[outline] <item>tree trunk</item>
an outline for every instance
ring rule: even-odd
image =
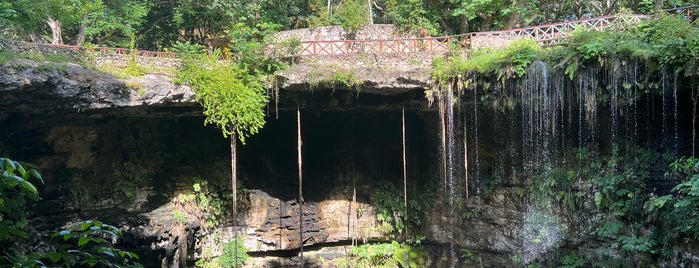
[[[468,31],[468,22],[469,24],[468,18],[467,16],[462,14],[461,16],[460,14],[460,32],[458,33],[467,33]]]
[[[406,146],[406,139],[405,116],[405,108],[403,105],[402,110],[402,149],[403,171],[403,182],[404,206],[405,212],[404,218],[407,222],[408,218],[407,191],[407,169]],[[404,233],[407,238],[408,232],[408,224],[404,224],[405,228],[405,232]]]
[[[79,27],[79,31],[77,36],[76,39],[76,45],[81,46],[85,42],[86,34],[86,29],[88,25],[87,20],[87,14],[84,14],[82,18],[82,20]]]
[[[509,20],[508,21],[505,26],[505,29],[511,29],[515,28],[520,21],[521,17],[521,16],[520,12],[516,11],[514,11],[510,16]],[[526,0],[518,0],[513,4],[515,8],[518,7],[522,7],[526,5]]]
[[[303,238],[303,208],[302,185],[303,181],[302,170],[302,149],[301,126],[301,121],[300,108],[297,108],[297,142],[298,164],[298,171],[299,189],[298,198],[300,215],[299,216],[299,235],[300,257],[301,261],[300,266],[302,268],[304,267],[303,246],[304,241]]]
[[[61,22],[52,18],[50,15],[46,21],[52,32],[52,44],[63,44],[63,42],[61,30]]]
[[[235,134],[230,134],[230,142],[231,164],[231,170],[232,178],[231,176],[232,188],[233,210],[232,209],[233,217],[234,238],[237,244],[238,232],[237,225],[238,225],[237,216],[237,172],[236,155],[237,157],[236,143],[237,143]],[[238,256],[238,247],[237,245],[234,247],[235,267],[238,267],[238,262],[237,264]]]
[[[665,1],[661,0],[654,0],[654,16],[655,18],[659,18],[662,12],[663,2]]]
[[[374,24],[373,19],[372,3],[371,5],[372,0],[368,0],[368,15],[369,19],[368,23],[371,25],[372,24]]]

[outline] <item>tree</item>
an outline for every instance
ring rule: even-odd
[[[41,0],[37,1],[23,0],[19,0],[6,4],[0,4],[0,22],[5,36],[9,35],[16,38],[29,39],[37,42],[47,29],[50,34],[50,42],[56,44],[64,44],[64,38],[79,45],[87,40],[97,43],[108,41],[111,46],[123,46],[129,44],[123,40],[130,41],[140,26],[147,11],[147,6],[140,0],[117,1],[113,0]]]
[[[513,12],[508,7],[507,2],[495,0],[477,0],[473,1],[461,0],[451,0],[451,2],[457,5],[452,14],[455,16],[465,16],[470,21],[479,18],[481,21],[482,28],[477,30],[488,31],[495,25],[502,26],[504,23],[503,19]]]
[[[142,0],[125,0],[123,1],[113,0],[95,1],[91,1],[83,7],[82,17],[79,24],[79,29],[76,39],[76,44],[80,45],[86,40],[96,44],[101,44],[121,47],[130,46],[132,41],[145,21],[149,8]]]
[[[420,0],[409,0],[405,1],[393,0],[387,0],[386,2],[387,14],[388,18],[403,29],[414,30],[421,32],[426,32],[429,34],[436,34],[438,28],[435,22],[429,18],[429,13],[424,2]]]
[[[230,142],[231,162],[231,180],[232,186],[234,229],[237,225],[237,170],[236,147],[238,138],[243,145],[249,136],[257,133],[265,124],[265,118],[264,108],[268,101],[262,81],[258,75],[252,75],[244,68],[230,60],[219,60],[220,53],[213,53],[190,59],[184,61],[180,75],[187,84],[191,85],[197,94],[197,98],[203,107],[206,118],[204,124],[214,124],[220,128],[224,137],[228,137]]]

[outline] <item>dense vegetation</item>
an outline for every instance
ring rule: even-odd
[[[132,252],[116,248],[114,244],[122,235],[119,229],[111,225],[94,220],[85,221],[52,234],[53,241],[45,241],[40,244],[32,244],[37,235],[33,225],[28,222],[26,209],[29,201],[40,201],[39,193],[34,183],[43,183],[41,174],[34,165],[16,161],[6,158],[0,158],[0,267],[142,267],[136,263],[138,256]]]
[[[685,157],[673,161],[672,155],[616,144],[609,155],[604,155],[589,148],[578,148],[568,154],[574,155],[574,161],[535,174],[526,195],[533,207],[525,220],[524,232],[535,234],[524,238],[525,249],[511,257],[513,262],[532,266],[593,267],[643,267],[655,264],[658,259],[671,258],[677,254],[678,246],[689,246],[699,238],[697,222],[699,215],[696,195],[699,188],[699,167],[696,157]],[[699,69],[696,60],[699,49],[699,30],[683,17],[665,15],[638,25],[615,25],[612,31],[576,31],[560,46],[544,48],[532,40],[519,40],[502,49],[487,49],[462,52],[457,50],[445,59],[435,59],[432,74],[436,86],[426,92],[430,101],[448,101],[446,91],[483,90],[488,97],[518,89],[511,82],[523,77],[534,62],[545,62],[553,73],[563,74],[559,79],[578,81],[589,79],[584,73],[590,69],[597,70],[606,82],[594,88],[599,94],[616,87],[628,90],[662,91],[661,80],[664,75],[679,78],[695,78]],[[549,238],[551,234],[569,235],[574,232],[593,244],[592,249],[561,247]],[[558,252],[542,258],[534,257],[551,247],[559,247]],[[663,179],[657,176],[658,167],[672,161]],[[676,185],[665,190],[657,188],[659,182]],[[696,107],[696,85],[691,85],[693,102]],[[644,73],[632,79],[621,79],[635,72]],[[507,107],[515,107],[513,102],[507,102]],[[464,257],[471,254],[465,250]]]
[[[98,0],[43,0],[35,1],[23,0],[9,1],[0,1],[0,37],[36,41],[73,44],[91,44],[126,47],[135,46],[142,49],[163,50],[172,47],[175,42],[203,43],[207,37],[235,36],[229,32],[233,26],[241,24],[251,28],[264,24],[273,24],[280,30],[335,24],[344,26],[350,32],[367,23],[393,23],[421,34],[452,34],[485,30],[493,30],[548,23],[623,12],[651,14],[657,9],[692,5],[698,2],[690,0],[596,1],[567,0],[563,1],[539,0],[510,0],[506,1],[484,0],[471,1],[459,0],[409,0],[405,1],[389,0],[250,0],[158,1],[136,0],[120,1]]]
[[[453,53],[449,57],[436,59],[433,63],[433,75],[437,88],[447,88],[461,89],[484,85],[477,82],[488,82],[489,88],[500,88],[507,80],[522,77],[530,65],[536,61],[546,62],[555,69],[563,71],[570,79],[574,79],[578,70],[586,66],[606,66],[613,70],[620,70],[620,66],[635,64],[642,67],[650,76],[641,81],[635,81],[639,87],[649,86],[657,88],[657,84],[647,83],[658,79],[651,76],[666,71],[687,76],[695,76],[699,68],[695,60],[699,52],[699,31],[685,17],[666,15],[659,18],[636,25],[615,25],[613,31],[579,30],[574,32],[561,45],[543,49],[536,41],[524,39],[512,42],[509,46],[503,49],[484,49]],[[483,77],[492,77],[501,83],[492,83]],[[429,91],[428,98],[434,93]]]

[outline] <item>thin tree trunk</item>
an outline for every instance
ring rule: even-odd
[[[76,39],[76,45],[80,46],[85,42],[86,34],[86,29],[88,24],[87,21],[87,14],[84,14],[82,18],[82,20],[79,27],[79,31],[77,36]]]
[[[461,16],[460,14],[460,33],[464,33],[468,32],[468,25],[469,21],[467,16],[462,14]]]
[[[662,12],[662,9],[664,0],[654,0],[654,16],[655,18],[659,18]]]
[[[521,17],[521,15],[518,11],[514,11],[510,16],[509,20],[508,21],[505,26],[505,29],[510,29],[515,28],[520,21]],[[513,3],[513,4],[515,8],[518,7],[522,7],[526,5],[526,0],[520,0]]]
[[[61,22],[52,18],[50,15],[46,21],[52,32],[52,44],[63,44],[62,34],[61,29]]]
[[[303,246],[303,206],[302,185],[303,181],[302,170],[302,148],[301,125],[301,121],[300,108],[297,107],[297,143],[298,163],[298,167],[299,191],[298,195],[299,209],[299,228],[300,256],[301,262],[300,267],[302,268],[304,267]]]
[[[407,237],[408,234],[408,229],[407,222],[408,216],[407,193],[407,170],[406,147],[406,139],[405,116],[405,108],[403,105],[402,114],[402,145],[403,175],[403,183],[404,201],[405,213],[404,217],[406,220],[406,224],[404,224],[405,228],[405,233]]]
[[[405,231],[404,230],[405,237],[408,237],[408,210],[409,212],[407,201],[407,169],[406,146],[406,134],[405,111],[405,107],[403,104],[402,111],[402,149],[403,171],[403,183],[404,203],[405,213],[404,217],[405,221],[404,225]],[[403,255],[404,261],[409,264],[409,256],[407,251]]]
[[[464,111],[463,120],[463,129],[464,135],[463,139],[464,143],[464,165],[465,187],[465,195],[467,201],[469,198],[469,187],[468,166],[468,153],[467,132],[467,122],[465,113]]]
[[[446,129],[446,125],[445,116],[444,105],[445,100],[441,99],[443,100],[439,100],[439,110],[441,130],[442,159],[443,169],[444,188],[445,194],[447,189],[447,158]],[[450,101],[452,100],[447,100]]]
[[[372,0],[368,0],[368,8],[369,22],[367,23],[372,24],[374,23],[373,20],[372,3],[371,5]]]
[[[233,211],[233,219],[234,237],[236,244],[234,248],[235,267],[239,267],[237,262],[238,258],[238,245],[237,247],[238,232],[237,223],[238,225],[237,216],[237,167],[236,160],[237,154],[236,143],[237,143],[235,134],[231,134],[230,137],[231,162],[232,186]]]

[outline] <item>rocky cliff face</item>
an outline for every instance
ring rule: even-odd
[[[204,119],[191,88],[175,83],[172,74],[158,73],[123,80],[78,64],[16,59],[0,65],[0,155],[40,165],[46,183],[39,188],[43,199],[32,208],[32,223],[44,234],[63,226],[86,219],[97,219],[122,227],[127,235],[122,245],[137,252],[146,267],[188,267],[196,260],[222,254],[222,243],[240,233],[254,258],[249,267],[298,266],[298,249],[303,242],[307,265],[332,266],[332,260],[346,255],[352,243],[391,240],[385,228],[386,216],[400,216],[403,177],[402,110],[405,106],[406,160],[408,198],[413,216],[411,234],[424,234],[423,244],[429,247],[429,267],[513,267],[513,257],[529,260],[542,257],[556,248],[566,249],[600,241],[584,241],[586,231],[572,232],[578,223],[532,209],[530,191],[535,179],[524,167],[538,165],[537,159],[552,159],[551,151],[562,153],[584,139],[575,136],[585,131],[607,136],[610,129],[597,130],[574,102],[565,112],[576,124],[559,123],[539,110],[502,109],[475,93],[465,94],[455,106],[453,161],[468,164],[468,172],[453,168],[449,179],[442,161],[446,158],[439,114],[425,102],[423,90],[430,86],[429,67],[432,55],[360,55],[331,58],[304,59],[276,76],[276,88],[272,88],[266,127],[239,150],[240,216],[236,223],[230,216],[230,154],[227,140],[213,127],[203,125]],[[296,109],[301,107],[304,167],[304,191],[303,216],[297,198]],[[649,141],[666,132],[653,125],[653,108],[632,113],[638,128]],[[684,253],[667,266],[692,263],[696,254]],[[220,219],[207,219],[202,212],[220,206]],[[645,108],[663,102],[644,95]],[[19,44],[0,43],[5,49],[28,50]],[[605,114],[598,122],[613,122]],[[537,128],[552,127],[556,130],[549,133]],[[595,147],[609,146],[610,140],[605,140]],[[207,198],[207,206],[197,202],[198,198]],[[206,225],[216,220],[216,227]],[[201,191],[204,180],[208,186]]]
[[[221,255],[221,241],[228,241],[233,235],[233,225],[237,225],[239,234],[244,235],[246,247],[256,256],[293,256],[302,242],[309,247],[328,244],[337,248],[318,255],[328,257],[342,255],[344,245],[351,244],[353,240],[382,240],[387,238],[377,227],[375,212],[365,197],[355,202],[343,190],[351,183],[344,178],[333,184],[332,176],[351,172],[346,170],[332,172],[324,178],[308,178],[310,192],[306,197],[303,216],[303,234],[299,240],[299,206],[293,195],[293,166],[277,163],[272,159],[294,160],[285,156],[294,155],[293,140],[286,141],[294,131],[288,123],[289,114],[281,109],[278,116],[285,119],[268,123],[266,134],[262,134],[241,150],[241,174],[243,187],[250,190],[241,202],[248,205],[241,209],[237,224],[224,216],[222,228],[204,228],[203,223],[188,216],[183,219],[175,216],[189,212],[178,205],[177,196],[192,192],[192,184],[201,179],[209,181],[222,196],[230,191],[227,142],[216,129],[204,126],[200,109],[190,88],[174,83],[172,74],[150,74],[134,78],[122,79],[76,64],[19,59],[0,65],[0,155],[38,164],[44,174],[45,184],[41,186],[42,200],[34,207],[32,222],[45,233],[81,220],[96,219],[122,227],[127,234],[124,245],[138,252],[146,267],[186,267],[197,258]],[[280,260],[275,257],[255,261],[252,266],[271,265]],[[311,167],[306,171],[313,176],[320,176],[328,167]],[[283,262],[292,265],[299,261],[291,258]],[[314,124],[324,124],[325,119]]]

